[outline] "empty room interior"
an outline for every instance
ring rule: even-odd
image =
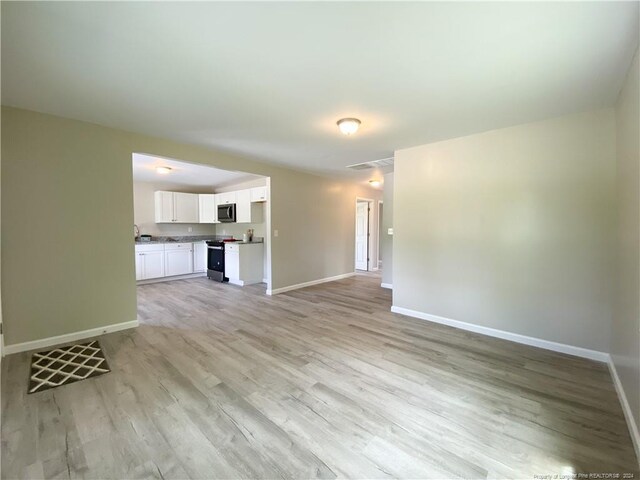
[[[640,477],[640,1],[510,2],[1,2],[0,314],[1,479],[278,479],[631,479]]]

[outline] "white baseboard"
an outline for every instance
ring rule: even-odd
[[[267,295],[273,295],[289,291],[303,288],[323,283],[330,282],[347,278],[354,276],[357,273],[353,272],[348,273],[339,275],[320,279],[302,283],[279,288],[265,291]]]
[[[613,359],[609,355],[608,364],[615,388],[619,398],[629,431],[634,447],[639,467],[640,465],[640,433],[632,411],[627,399],[626,395],[616,369]]]
[[[186,279],[203,277],[207,275],[206,272],[196,272],[196,273],[181,275],[162,277],[144,280],[140,280],[136,282],[136,285],[143,285],[163,282]]]
[[[26,351],[44,348],[61,344],[71,342],[104,334],[137,327],[139,323],[138,319],[132,321],[124,322],[86,330],[71,333],[17,344],[6,345],[4,351],[5,355]]]
[[[558,352],[585,358],[605,363],[608,362],[609,354],[604,352],[584,348],[541,339],[469,323],[429,314],[401,307],[392,306],[390,311],[397,313],[416,318],[450,326],[485,335]]]
[[[393,288],[392,284],[386,283],[381,283],[381,286],[382,288],[391,289]]]

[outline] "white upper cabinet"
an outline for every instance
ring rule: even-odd
[[[175,206],[175,212],[176,222],[183,223],[199,223],[199,216],[198,212],[199,208],[198,201],[198,194],[174,192]]]
[[[236,223],[253,223],[262,221],[259,214],[261,209],[260,205],[255,205],[256,209],[252,208],[252,204],[267,202],[267,186],[214,194],[199,194],[164,191],[155,191],[155,223],[220,223],[217,218],[217,209],[218,205],[236,204]]]
[[[199,223],[217,223],[217,208],[215,198],[215,194],[198,194],[199,204]]]
[[[267,188],[268,187],[265,186],[261,187],[257,187],[250,189],[251,195],[251,201],[252,203],[259,202],[263,202],[267,201]]]
[[[245,190],[240,190],[236,192],[236,223],[251,223],[252,219],[251,212],[251,192],[250,188]]]
[[[155,202],[155,223],[170,223],[175,221],[174,210],[174,201],[173,192],[161,191],[157,191],[154,196]]]
[[[216,205],[221,205],[237,203],[236,196],[237,192],[233,191],[235,192],[227,192],[215,194],[216,196]]]
[[[176,192],[158,191],[155,194],[155,215],[156,223],[199,223],[199,203],[198,194]]]

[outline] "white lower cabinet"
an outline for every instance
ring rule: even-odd
[[[164,244],[156,244],[152,245],[136,245],[136,280],[142,280],[162,277],[165,276],[165,269]]]
[[[176,243],[174,244],[165,244],[165,276],[183,275],[193,273],[193,243]]]
[[[164,258],[163,252],[153,252],[149,253],[144,253],[144,278],[154,278],[161,277],[165,275],[164,264]]]
[[[227,243],[225,246],[225,276],[229,279],[229,283],[243,286],[262,282],[263,276],[263,243]]]
[[[193,269],[194,273],[206,272],[207,268],[207,246],[205,242],[201,242],[193,243]]]
[[[145,244],[136,244],[135,251],[136,280],[143,280],[207,272],[207,246],[205,241],[191,243],[189,242],[143,245]]]
[[[225,275],[229,280],[230,283],[235,283],[237,284],[240,280],[239,255],[239,251],[229,251],[227,247],[225,250],[225,263],[224,267]]]

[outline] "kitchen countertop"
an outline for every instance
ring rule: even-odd
[[[138,239],[134,240],[136,245],[165,244],[178,243],[191,243],[205,241],[212,241],[216,240],[220,241],[226,239],[233,238],[229,236],[205,235],[195,235],[191,236],[154,236],[151,241],[141,241]],[[229,243],[242,244],[264,243],[264,239],[261,237],[254,237],[254,240],[250,242],[245,242],[241,240],[234,242]]]

